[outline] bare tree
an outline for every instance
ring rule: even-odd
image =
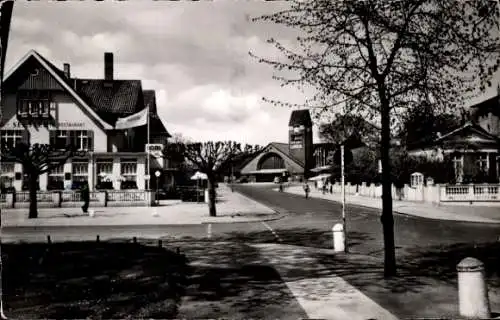
[[[68,146],[63,150],[58,150],[53,146],[49,144],[37,144],[29,145],[25,143],[19,143],[12,147],[4,146],[3,154],[3,158],[8,161],[13,161],[22,164],[24,172],[28,175],[30,204],[29,211],[29,218],[38,218],[37,198],[38,182],[39,176],[50,171],[55,168],[63,164],[70,158],[74,156],[84,156],[86,152],[78,152],[73,146]]]
[[[202,143],[184,142],[179,140],[172,143],[168,143],[164,151],[164,156],[177,161],[184,158],[188,162],[192,164],[201,172],[207,174],[209,199],[208,203],[210,216],[216,216],[216,193],[215,189],[217,173],[222,163],[226,162],[242,152],[247,152],[255,147],[247,145],[242,149],[241,144],[231,141],[206,142]]]
[[[285,44],[281,41],[272,38],[267,41],[283,53],[283,59],[258,58],[260,62],[273,66],[279,73],[274,77],[286,85],[314,88],[316,93],[305,104],[323,113],[340,106],[344,107],[344,113],[357,113],[370,120],[379,118],[381,130],[380,152],[382,165],[383,205],[381,219],[384,236],[385,260],[384,275],[388,277],[396,275],[396,266],[389,157],[391,128],[407,107],[418,107],[423,101],[438,109],[445,109],[463,105],[467,96],[478,95],[477,88],[485,89],[500,64],[498,9],[496,1],[486,0],[469,1],[457,0],[404,0],[392,1],[364,0],[308,1],[292,0],[286,10],[254,18],[254,21],[269,22],[297,29],[299,33],[295,46]],[[272,103],[286,105],[290,103],[266,99]]]

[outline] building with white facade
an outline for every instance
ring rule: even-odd
[[[143,90],[141,80],[123,80],[114,78],[113,53],[104,53],[104,77],[100,79],[84,79],[71,76],[70,65],[65,63],[61,70],[38,53],[32,49],[5,76],[2,101],[2,116],[0,124],[0,138],[2,145],[23,142],[50,144],[62,149],[69,145],[75,145],[80,151],[87,151],[85,157],[70,159],[63,165],[40,177],[39,184],[40,190],[77,189],[82,181],[88,181],[91,190],[106,188],[121,189],[131,188],[144,189],[148,188],[148,173],[154,178],[154,172],[158,170],[162,172],[160,184],[169,183],[163,179],[169,179],[167,161],[162,158],[150,157],[150,169],[148,170],[148,155],[145,149],[147,141],[147,125],[124,129],[115,129],[117,119],[141,112],[149,106],[148,113],[150,137],[150,143],[163,145],[170,136],[163,123],[157,114],[155,94],[154,90]],[[27,189],[27,183],[21,164],[1,161],[1,180],[3,187],[13,187],[17,190]],[[151,187],[154,187],[156,179],[152,178]]]

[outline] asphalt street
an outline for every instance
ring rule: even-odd
[[[273,191],[271,185],[236,185],[235,190],[287,215],[287,217],[276,221],[226,224],[198,225],[148,226],[111,226],[31,227],[2,228],[2,242],[20,241],[44,241],[47,235],[51,236],[52,241],[83,240],[95,240],[97,234],[102,240],[135,236],[139,238],[159,238],[168,239],[174,237],[211,238],[259,243],[274,242],[314,247],[332,248],[332,234],[331,229],[335,223],[341,222],[341,208],[339,203],[320,199],[306,199],[302,196]],[[432,220],[395,214],[395,231],[396,245],[399,251],[414,248],[433,246],[446,246],[457,243],[476,243],[496,241],[500,235],[500,225]],[[380,253],[383,247],[382,229],[379,218],[380,210],[348,205],[346,210],[349,250],[353,252],[376,255]]]

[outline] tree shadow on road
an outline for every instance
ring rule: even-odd
[[[228,232],[219,238],[222,239],[232,241],[251,243],[278,243],[285,244],[308,247],[329,249],[333,248],[333,235],[331,231],[323,229],[311,228],[290,228],[286,229],[275,229],[277,236],[269,231],[243,232]],[[355,249],[359,246],[375,240],[369,234],[355,231],[348,231],[349,247]],[[376,248],[380,247],[377,244]]]
[[[276,270],[265,261],[256,249],[243,243],[234,242],[192,241],[184,241],[180,242],[170,242],[169,245],[181,247],[186,256],[191,268],[187,288],[177,318],[221,318],[242,319],[285,318],[306,318],[307,316],[278,274]]]
[[[464,257],[475,257],[485,263],[487,284],[490,289],[490,297],[493,308],[500,303],[500,298],[496,293],[500,288],[500,243],[485,243],[479,244],[461,243],[452,245],[440,246],[423,246],[406,249],[398,255],[398,276],[388,279],[383,278],[383,251],[380,256],[352,255],[336,255],[321,253],[314,255],[319,263],[331,267],[334,273],[340,276],[378,303],[400,317],[456,317],[458,313],[458,299],[456,266]]]

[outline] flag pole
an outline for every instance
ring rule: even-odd
[[[147,152],[147,174],[149,179],[147,180],[148,182],[148,189],[151,189],[150,182],[151,182],[151,178],[150,174],[151,170],[150,165],[150,153],[149,149],[150,139],[150,116],[149,103],[147,106],[147,143],[148,147]]]

